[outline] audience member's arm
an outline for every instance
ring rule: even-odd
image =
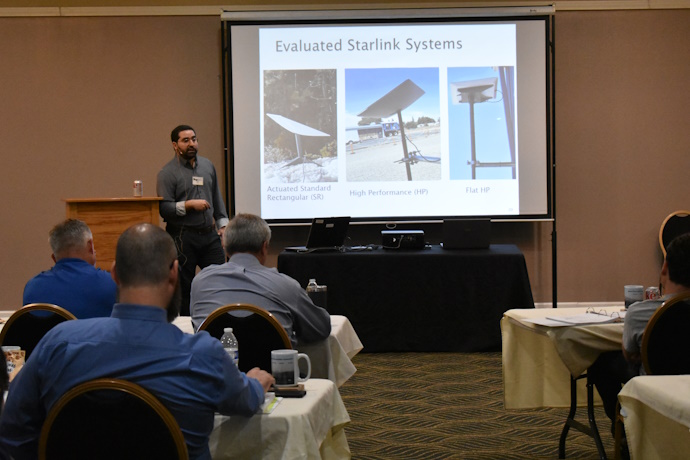
[[[623,333],[622,344],[622,349],[623,355],[627,361],[633,364],[641,364],[640,346],[644,330],[649,319],[644,315],[640,314],[634,306],[631,306],[626,314]]]
[[[222,414],[229,415],[238,414],[250,416],[256,413],[265,399],[265,394],[268,389],[274,382],[273,377],[268,373],[257,368],[252,369],[246,374],[239,371],[225,351],[223,350],[223,355],[222,364],[224,377],[221,398],[218,411]]]
[[[255,379],[260,383],[263,388],[265,394],[269,389],[275,382],[275,380],[273,376],[267,372],[256,367],[245,373],[249,377]]]
[[[641,364],[641,354],[638,352],[630,352],[623,347],[622,346],[622,350],[624,358],[629,362],[637,365]]]
[[[298,287],[292,305],[291,312],[293,316],[293,327],[300,342],[313,342],[326,339],[330,335],[331,329],[331,323],[330,314],[323,308],[314,304],[304,289],[297,284]]]

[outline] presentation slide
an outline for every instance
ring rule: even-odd
[[[348,216],[361,220],[397,220],[470,216],[502,216],[541,215],[547,214],[546,77],[543,21],[507,22],[471,23],[275,25],[231,26],[233,148],[235,171],[234,186],[235,212],[254,212],[271,221],[303,221],[322,216]]]

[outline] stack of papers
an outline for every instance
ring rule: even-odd
[[[275,397],[274,392],[267,392],[265,396],[265,400],[259,409],[258,413],[263,414],[270,414],[279,404],[283,398],[281,397]]]
[[[625,311],[613,312],[611,316],[599,313],[587,313],[565,316],[548,316],[544,318],[525,318],[523,321],[545,326],[554,327],[609,323],[622,322],[625,316]]]

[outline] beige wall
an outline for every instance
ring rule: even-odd
[[[2,194],[0,310],[19,307],[23,285],[33,274],[51,267],[47,230],[66,215],[62,198],[129,196],[133,179],[143,179],[145,195],[154,195],[156,173],[172,154],[168,135],[174,125],[184,122],[197,127],[202,150],[223,172],[219,18],[211,16],[166,17],[0,18],[0,55],[3,67],[0,88],[5,167],[0,190]],[[690,68],[690,10],[640,10],[636,11],[558,12],[556,18],[558,285],[559,301],[620,301],[623,283],[656,284],[661,260],[657,239],[659,224],[670,211],[690,207],[688,109],[690,97],[686,87]],[[536,302],[551,300],[551,223],[504,223],[495,225],[495,242],[517,243],[525,254]],[[306,228],[275,229],[273,264],[280,246],[304,242]],[[378,243],[379,227],[357,227],[352,230],[353,242]],[[439,241],[438,226],[425,226],[429,241]]]
[[[3,68],[1,82],[2,142],[5,164],[1,188],[3,197],[0,230],[2,265],[0,269],[0,310],[20,307],[24,283],[38,272],[52,267],[47,231],[65,216],[64,198],[132,196],[132,180],[143,179],[145,196],[155,196],[156,175],[161,166],[173,156],[169,133],[177,124],[186,123],[197,128],[202,152],[222,170],[222,145],[220,57],[220,23],[218,17],[114,17],[106,18],[0,18],[0,55]]]

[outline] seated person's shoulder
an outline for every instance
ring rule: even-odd
[[[202,331],[193,334],[185,334],[183,346],[194,353],[209,354],[214,354],[218,353],[221,355],[225,352],[219,340],[209,334],[208,332]]]
[[[626,313],[626,319],[643,320],[648,321],[653,315],[660,307],[663,303],[663,301],[657,300],[644,300],[646,301],[637,302],[631,305]]]

